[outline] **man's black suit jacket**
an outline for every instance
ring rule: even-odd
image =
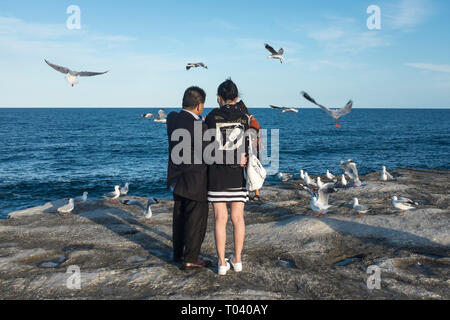
[[[207,129],[206,124],[200,120],[196,120],[194,116],[188,112],[184,111],[172,112],[167,116],[167,131],[169,143],[169,160],[168,167],[167,188],[173,188],[173,196],[179,196],[188,199],[198,201],[207,201],[207,167],[202,160],[201,164],[194,164],[194,139],[198,139],[201,144],[203,153],[205,145],[203,141],[203,134]],[[171,158],[172,150],[180,141],[171,141],[172,133],[177,129],[185,129],[190,132],[191,140],[191,164],[174,164]],[[200,123],[202,129],[200,137],[194,137],[194,123]],[[198,158],[202,155],[198,155]]]

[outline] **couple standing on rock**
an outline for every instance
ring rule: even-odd
[[[238,90],[233,81],[227,80],[218,87],[217,100],[220,107],[211,111],[203,122],[201,117],[207,93],[199,87],[190,87],[185,91],[182,105],[183,109],[179,112],[171,112],[167,118],[167,130],[169,142],[168,186],[173,193],[174,200],[173,223],[173,243],[174,261],[183,263],[183,269],[203,268],[211,265],[210,261],[199,260],[200,247],[205,237],[209,207],[208,201],[212,203],[215,216],[215,239],[218,258],[218,275],[225,275],[231,266],[237,272],[242,271],[241,253],[243,249],[245,233],[244,206],[249,199],[244,172],[248,147],[247,131],[251,126],[260,129],[254,118],[250,116],[242,101],[238,102]],[[227,204],[230,204],[232,221],[234,232],[234,253],[228,260],[225,256],[226,236],[226,226],[228,218]],[[189,133],[189,149],[176,147],[181,143],[180,133],[184,131]],[[203,154],[208,148],[212,150],[210,159],[204,159]],[[212,139],[206,142],[205,136]],[[198,128],[202,125],[200,135]],[[216,159],[227,159],[220,162]],[[207,132],[213,132],[208,136]]]

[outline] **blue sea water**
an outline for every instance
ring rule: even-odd
[[[85,191],[89,191],[89,196],[96,197],[111,191],[116,184],[130,183],[130,195],[170,198],[165,186],[168,155],[166,130],[165,126],[148,119],[143,119],[139,116],[146,111],[156,113],[156,109],[124,109],[0,109],[0,218],[6,218],[9,212],[43,204],[48,201],[61,198],[79,196]],[[264,129],[280,129],[280,171],[296,173],[302,168],[313,175],[322,174],[328,169],[336,174],[341,172],[339,160],[350,158],[355,160],[362,174],[380,170],[382,165],[386,165],[389,170],[403,168],[450,169],[450,109],[421,110],[413,109],[355,109],[341,120],[342,128],[334,128],[334,121],[319,109],[302,109],[297,115],[283,114],[275,110],[255,108],[251,110]],[[274,177],[269,177],[268,182],[273,181]]]

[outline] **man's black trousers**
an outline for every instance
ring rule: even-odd
[[[203,202],[188,199],[174,195],[173,228],[173,238],[174,260],[183,260],[188,263],[197,263],[201,246],[205,237],[206,232],[209,206],[207,201]]]

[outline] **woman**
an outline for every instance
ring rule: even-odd
[[[259,160],[260,158],[260,149],[262,148],[262,144],[260,134],[260,130],[262,129],[259,123],[256,118],[252,115],[251,114],[245,104],[241,99],[237,104],[241,109],[248,117],[249,119],[249,126],[250,128],[255,130],[257,136],[253,138],[252,139],[251,144],[252,142],[252,149],[256,151],[256,155]],[[255,190],[255,194],[253,198],[251,199],[254,201],[260,201],[261,199],[260,194],[260,190]]]
[[[242,147],[246,144],[244,132],[248,129],[248,117],[237,104],[238,96],[238,90],[235,84],[229,79],[221,84],[218,88],[217,100],[220,107],[211,111],[206,118],[206,123],[209,129],[216,129],[215,141],[218,145],[217,152],[227,161],[214,161],[208,168],[208,200],[213,205],[215,217],[215,232],[216,248],[218,256],[218,275],[225,275],[232,265],[235,272],[242,272],[242,263],[241,256],[244,243],[245,232],[244,207],[249,198],[244,175],[245,151]],[[226,235],[226,226],[228,218],[228,212],[227,203],[231,209],[231,218],[233,226],[234,242],[234,253],[229,259],[225,259]]]

